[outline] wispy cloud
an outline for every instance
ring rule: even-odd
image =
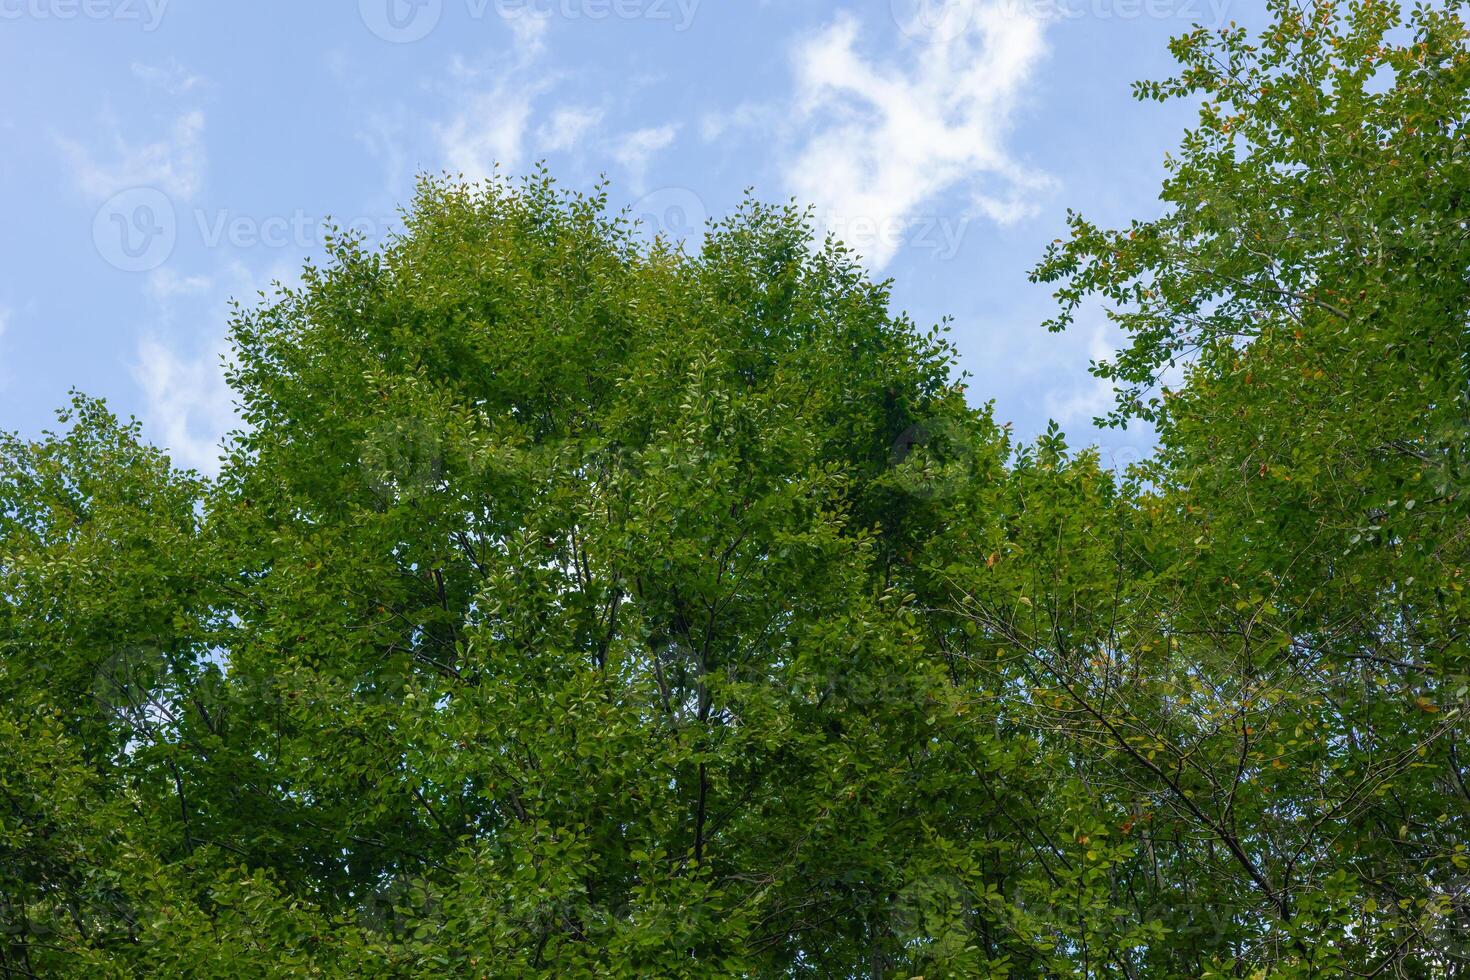
[[[575,148],[602,120],[604,115],[601,109],[573,106],[566,106],[554,110],[549,121],[538,128],[536,138],[539,152],[560,152]]]
[[[910,40],[888,60],[861,54],[862,31],[857,20],[843,15],[796,48],[795,63],[797,77],[796,122],[804,131],[783,169],[785,181],[798,197],[816,204],[820,218],[843,238],[856,227],[878,229],[870,242],[852,242],[874,267],[883,267],[899,248],[892,229],[906,227],[949,195],[960,194],[964,203],[944,205],[1006,223],[1031,213],[1035,192],[1048,184],[1046,176],[1013,160],[1004,144],[1009,122],[1045,49],[1042,20],[1024,15],[1014,3],[976,3],[962,30]]]
[[[1095,377],[1070,391],[1050,391],[1045,398],[1045,408],[1049,416],[1064,426],[1080,423],[1089,425],[1092,420],[1105,414],[1113,405],[1115,396],[1111,382]],[[1086,354],[1092,362],[1109,361],[1117,352],[1108,341],[1108,328],[1104,323],[1097,323],[1089,339]]]
[[[204,114],[196,108],[176,118],[166,137],[147,142],[131,141],[113,121],[105,124],[106,135],[98,148],[68,137],[58,140],[76,185],[86,195],[99,200],[131,188],[152,187],[178,200],[192,200],[202,187],[206,156],[203,140]]]
[[[550,16],[529,8],[503,11],[499,14],[512,31],[517,51],[524,56],[538,55],[544,50],[546,33],[549,27]]]
[[[408,134],[413,125],[410,115],[402,106],[368,114],[355,135],[356,140],[374,157],[382,163],[386,179],[386,188],[389,198],[396,201],[406,188],[412,166]]]
[[[174,58],[166,62],[158,64],[135,62],[130,66],[134,76],[148,85],[162,90],[170,95],[177,96],[191,92],[205,84],[204,76],[191,72]]]
[[[503,16],[511,29],[513,43],[509,52],[474,63],[458,56],[449,62],[449,84],[436,86],[447,94],[450,108],[444,118],[430,125],[443,167],[473,179],[490,175],[498,166],[501,172],[517,172],[545,154],[595,149],[622,166],[632,187],[641,188],[650,162],[656,154],[672,145],[679,129],[676,125],[649,126],[611,137],[604,128],[607,106],[583,101],[561,101],[552,94],[576,73],[558,68],[547,52],[548,16],[529,10]],[[382,126],[363,138],[381,155],[391,158]]]
[[[707,142],[714,142],[730,134],[764,130],[768,132],[779,129],[785,120],[783,113],[776,106],[747,101],[739,104],[732,109],[707,111],[701,115],[699,122],[700,137]]]
[[[676,137],[677,127],[672,124],[635,130],[616,140],[612,149],[612,155],[627,171],[633,193],[643,192],[649,162],[654,155],[672,145]]]
[[[173,327],[181,320],[222,324],[227,317],[229,297],[249,303],[272,282],[297,283],[300,279],[281,261],[261,272],[236,261],[216,270],[214,275],[178,276],[161,269],[150,277],[146,292],[154,304],[152,328],[138,343],[131,375],[144,396],[142,416],[152,439],[170,452],[176,463],[212,476],[219,471],[221,446],[227,433],[241,426],[232,391],[225,382],[224,369],[232,354],[223,329],[205,332],[205,339],[172,341]]]
[[[210,277],[201,275],[185,276],[166,265],[150,272],[147,279],[146,288],[151,299],[161,306],[178,297],[201,294],[210,290],[214,284]]]
[[[145,417],[156,441],[168,450],[177,464],[213,475],[218,469],[222,436],[233,427],[237,418],[230,389],[224,384],[222,370],[227,349],[222,343],[193,358],[181,356],[174,349],[154,338],[145,338],[140,343],[133,376],[145,395]]]
[[[546,91],[554,77],[548,70],[530,71],[545,50],[546,19],[534,16],[506,17],[514,38],[510,56],[495,58],[482,65],[474,65],[457,56],[450,64],[451,92],[457,103],[446,121],[433,126],[447,169],[473,179],[489,176],[498,166],[513,171],[526,162],[527,136],[535,100]]]
[[[532,110],[532,94],[503,81],[498,81],[488,90],[467,95],[449,122],[435,127],[447,168],[473,179],[489,176],[498,165],[512,170],[524,163],[526,132]]]

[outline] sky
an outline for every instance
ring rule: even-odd
[[[1111,393],[1086,370],[1122,341],[1099,310],[1062,335],[1040,326],[1054,308],[1049,289],[1026,278],[1072,207],[1107,225],[1157,216],[1164,159],[1194,117],[1194,106],[1134,101],[1130,83],[1171,73],[1167,40],[1192,26],[1264,21],[1261,0],[153,0],[0,0],[0,428],[36,436],[77,388],[142,421],[146,435],[182,465],[216,471],[220,437],[236,424],[231,395],[221,378],[230,298],[247,302],[274,281],[292,282],[305,259],[320,255],[328,217],[377,241],[392,230],[420,172],[523,175],[542,160],[563,185],[588,190],[605,174],[612,199],[661,232],[680,238],[734,209],[745,194],[812,205],[817,222],[854,246],[875,278],[892,278],[894,306],[925,326],[947,316],[974,403],[995,400],[997,417],[1029,439],[1055,418],[1076,444],[1098,444],[1106,461],[1123,466],[1150,449],[1149,432],[1094,429]]]

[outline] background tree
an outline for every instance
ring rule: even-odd
[[[1402,13],[1394,4],[1277,3],[1272,26],[1255,40],[1238,28],[1192,32],[1174,42],[1180,76],[1137,88],[1141,98],[1202,96],[1200,122],[1169,161],[1165,218],[1107,232],[1074,214],[1069,238],[1053,245],[1034,277],[1060,284],[1060,330],[1088,298],[1101,298],[1130,341],[1098,374],[1119,386],[1114,425],[1138,415],[1157,424],[1162,446],[1098,546],[1116,558],[1116,604],[1051,614],[1015,641],[1041,663],[1061,713],[1051,723],[1117,772],[1120,791],[1146,801],[1152,819],[1136,853],[1139,879],[1186,904],[1224,910],[1196,942],[1183,921],[1159,951],[1178,963],[1270,962],[1274,969],[1430,976],[1465,967],[1467,906],[1464,822],[1470,802],[1464,756],[1466,503],[1459,475],[1465,438],[1470,247],[1466,221],[1470,170],[1464,139],[1470,76],[1462,3]],[[1172,824],[1172,842],[1161,852],[1160,832]],[[1085,640],[1066,634],[1082,621]]]

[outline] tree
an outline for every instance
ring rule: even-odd
[[[1084,301],[1100,297],[1130,339],[1114,361],[1094,368],[1119,386],[1114,425],[1140,416],[1157,424],[1161,445],[1097,546],[1116,558],[1112,604],[1089,600],[1050,616],[1012,642],[1038,659],[1059,712],[1049,723],[1120,775],[1119,794],[1146,801],[1153,819],[1133,862],[1148,888],[1223,911],[1202,940],[1179,934],[1158,953],[1192,971],[1210,963],[1269,963],[1274,970],[1434,976],[1464,967],[1470,910],[1463,824],[1470,802],[1464,765],[1466,503],[1458,475],[1465,439],[1470,250],[1465,217],[1470,174],[1463,137],[1470,100],[1470,57],[1460,3],[1402,14],[1388,4],[1281,3],[1259,40],[1236,28],[1191,32],[1173,43],[1183,71],[1172,81],[1139,85],[1141,98],[1203,96],[1200,125],[1186,135],[1161,195],[1172,209],[1161,219],[1107,232],[1075,214],[1034,275],[1059,284],[1060,330]],[[1156,829],[1165,816],[1176,829],[1165,852]]]
[[[966,401],[943,331],[918,332],[840,243],[816,240],[803,212],[751,203],[709,229],[693,254],[641,235],[602,195],[560,191],[544,173],[518,183],[424,178],[400,235],[375,251],[344,235],[300,279],[234,311],[231,381],[243,416],[216,480],[181,471],[99,403],[78,395],[57,433],[0,439],[0,969],[15,976],[1195,976],[1456,975],[1470,956],[1465,748],[1468,514],[1460,484],[1467,410],[1466,35],[1460,3],[1441,9],[1276,2],[1267,34],[1193,31],[1175,42],[1180,77],[1138,88],[1144,98],[1203,95],[1201,119],[1171,163],[1164,218],[1108,232],[1077,216],[1034,273],[1058,288],[1060,330],[1082,304],[1103,300],[1130,343],[1097,373],[1120,387],[1114,424],[1150,420],[1162,444],[1154,459],[1120,475],[1054,429],[1027,446]]]
[[[949,376],[951,349],[889,313],[886,295],[838,244],[817,245],[799,212],[751,205],[711,231],[698,255],[638,246],[627,220],[540,177],[518,186],[425,180],[402,236],[378,254],[336,239],[329,263],[236,316],[234,384],[246,422],[216,483],[177,473],[95,403],[79,400],[69,433],[5,445],[3,662],[91,795],[67,834],[122,834],[127,860],[79,843],[62,873],[40,875],[36,824],[73,811],[20,808],[12,864],[27,877],[7,921],[48,921],[45,940],[18,926],[4,952],[10,969],[217,972],[648,976],[921,971],[927,962],[974,973],[1053,957],[999,883],[1026,872],[1000,840],[971,839],[999,820],[1037,820],[994,783],[1025,782],[1025,755],[968,718],[895,570],[941,518],[942,486],[980,467],[999,474],[1007,443],[985,414],[968,409]],[[65,918],[97,874],[118,882],[110,914]]]

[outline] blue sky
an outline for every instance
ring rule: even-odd
[[[895,278],[895,303],[924,325],[950,314],[974,400],[996,399],[998,415],[1029,437],[1055,417],[1077,442],[1096,442],[1118,463],[1148,449],[1147,432],[1092,431],[1089,420],[1108,400],[1086,365],[1119,341],[1099,313],[1063,336],[1042,329],[1052,301],[1025,276],[1072,206],[1105,223],[1155,215],[1163,160],[1193,116],[1191,106],[1134,102],[1129,82],[1168,73],[1167,39],[1196,23],[1263,20],[1261,5],[1237,0],[376,0],[209,2],[203,0],[0,0],[0,197],[7,231],[0,239],[0,428],[38,433],[74,386],[142,419],[148,435],[186,465],[214,470],[217,442],[234,417],[219,371],[229,297],[247,298],[318,253],[326,214],[378,238],[389,229],[419,170],[524,173],[543,158],[561,182],[585,189],[605,172],[615,200],[673,233],[733,209],[748,186],[765,199],[797,198],[816,207],[821,222],[858,247],[876,276]]]

